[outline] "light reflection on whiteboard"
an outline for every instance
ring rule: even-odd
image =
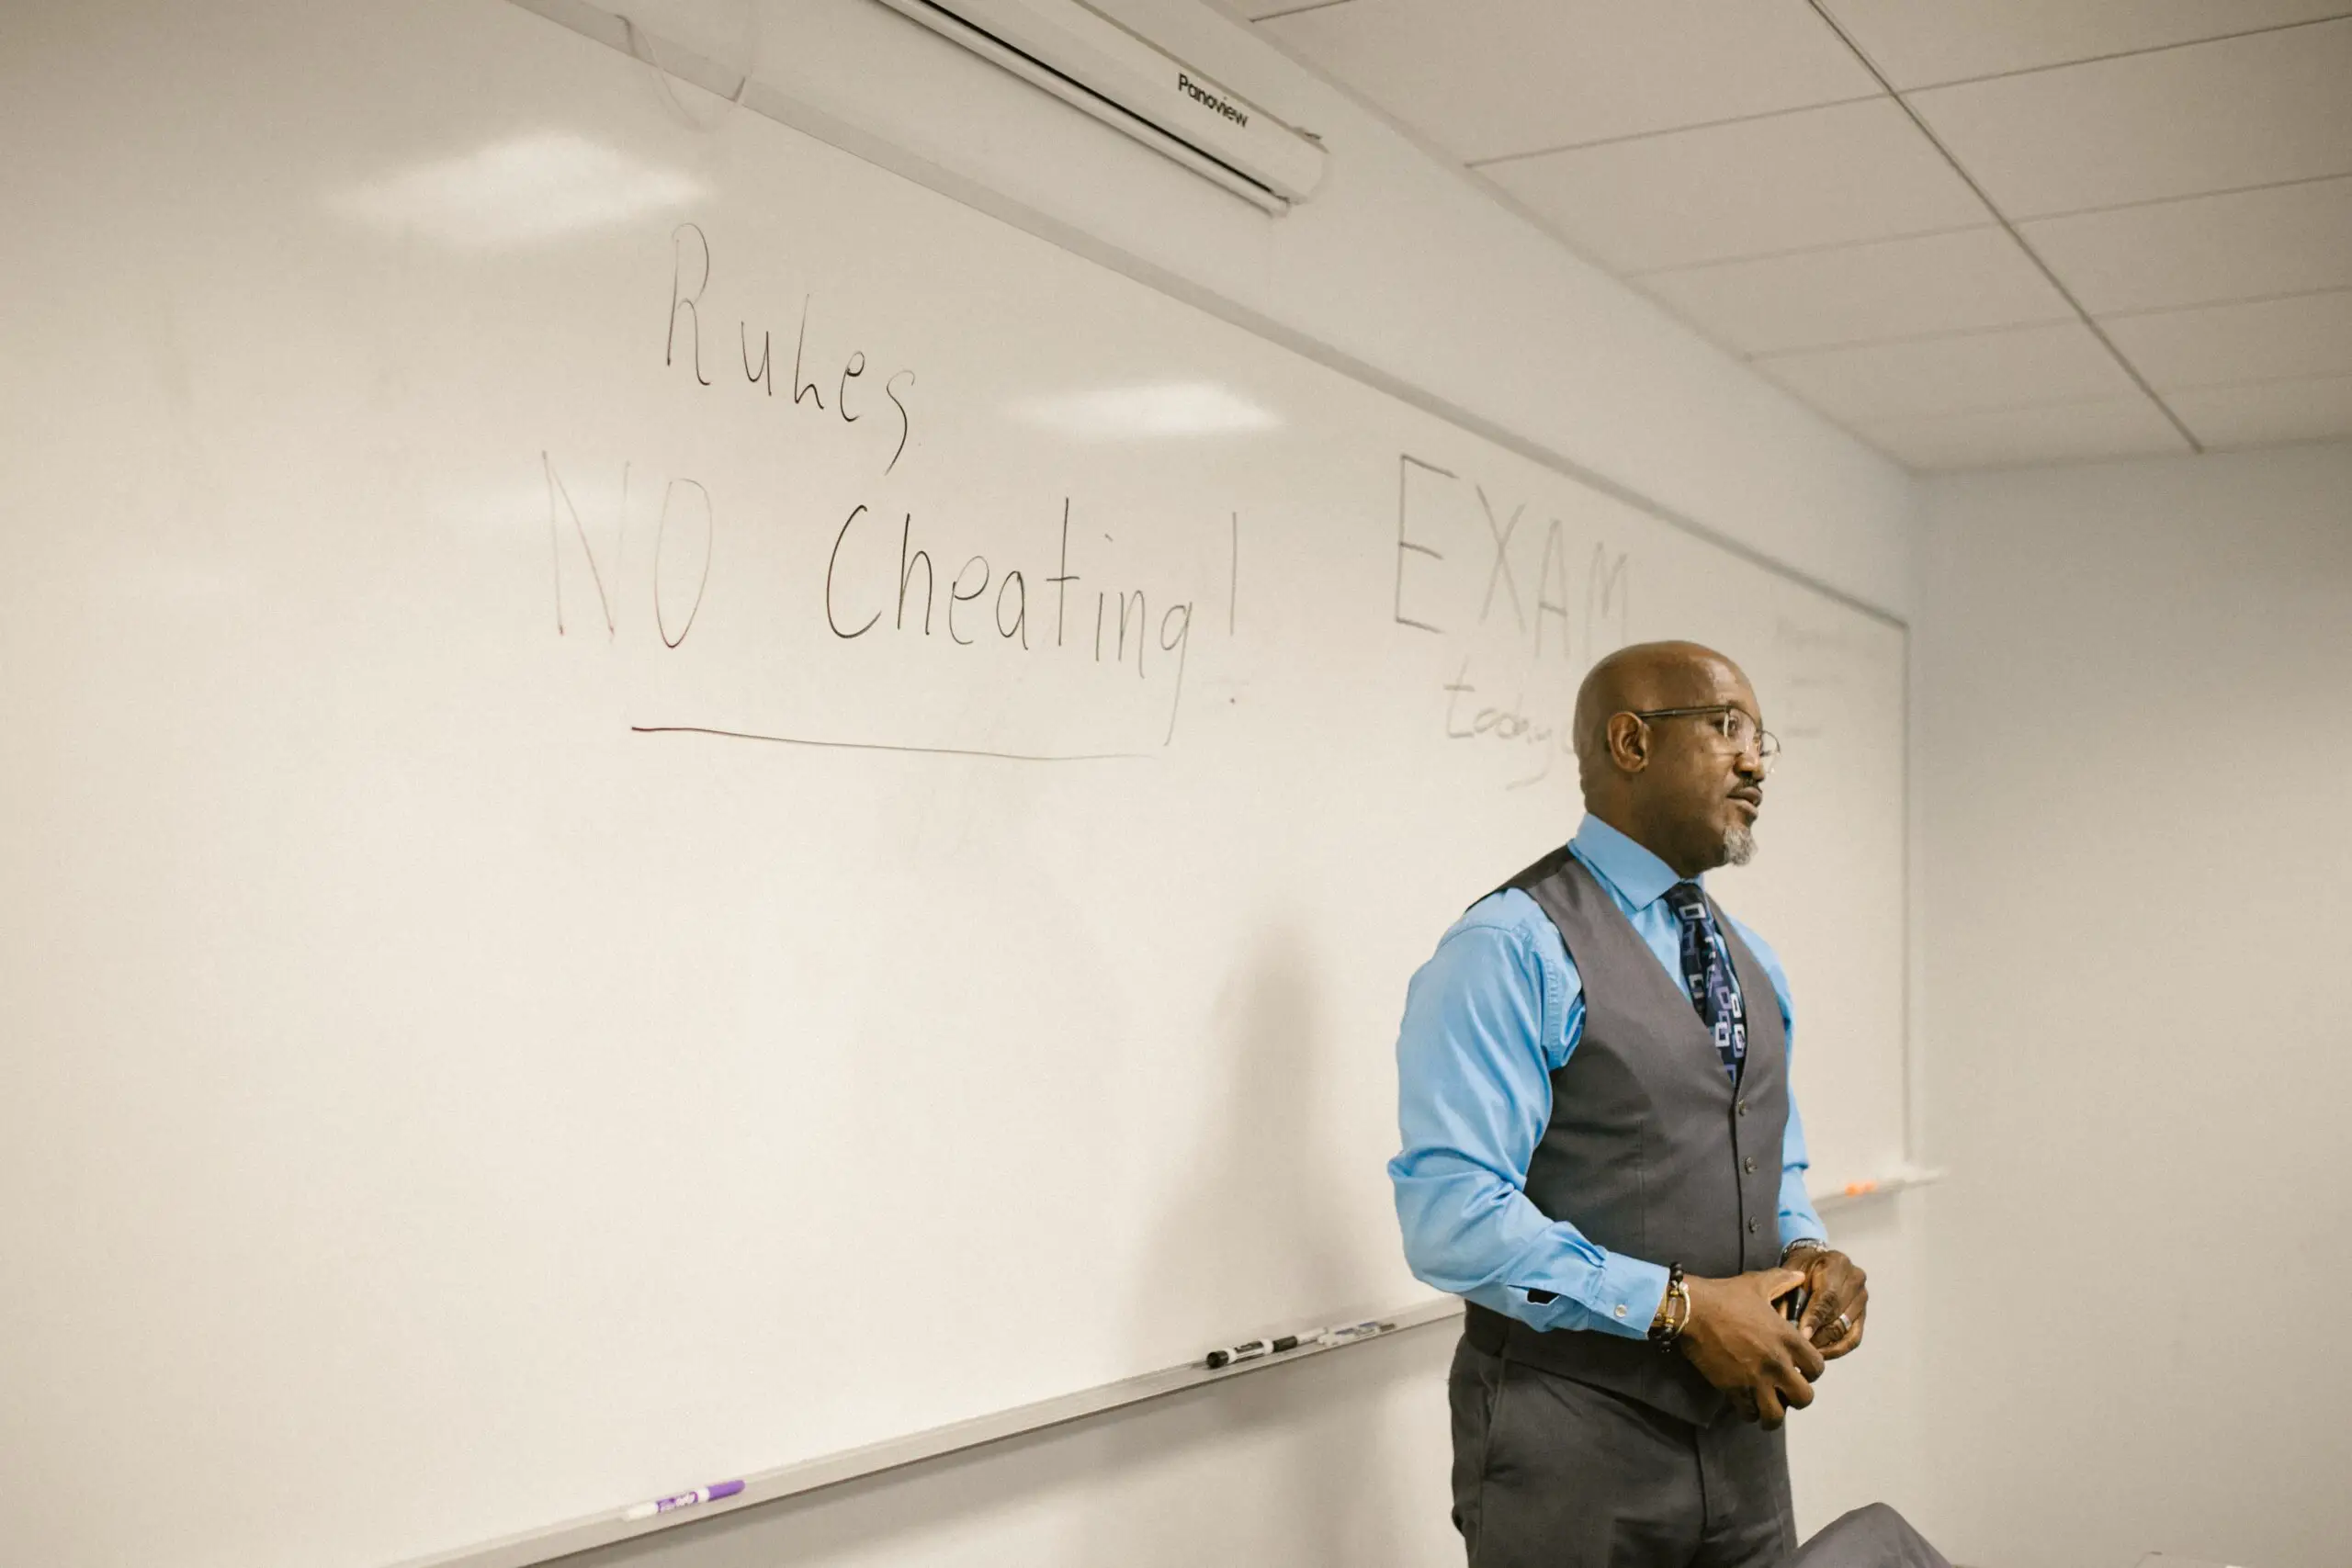
[[[417,234],[458,250],[496,251],[528,245],[681,206],[707,194],[701,183],[683,172],[650,164],[571,133],[546,131],[498,142],[462,156],[415,165],[365,185],[329,195],[326,205],[339,215],[394,234]]]

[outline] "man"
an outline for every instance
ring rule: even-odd
[[[1795,1549],[1781,1421],[1813,1400],[1812,1380],[1860,1343],[1868,1298],[1862,1271],[1832,1248],[1804,1190],[1804,1135],[1786,1086],[1791,1010],[1783,974],[1768,946],[1704,896],[1703,872],[1747,862],[1776,748],[1748,680],[1724,656],[1687,642],[1629,646],[1597,664],[1580,688],[1573,723],[1587,815],[1572,841],[1470,908],[1412,980],[1398,1046],[1402,1150],[1389,1167],[1408,1261],[1419,1278],[1471,1303],[1452,1371],[1454,1517],[1475,1568],[1733,1568],[1776,1562]],[[1794,1324],[1776,1303],[1793,1291],[1809,1292]]]

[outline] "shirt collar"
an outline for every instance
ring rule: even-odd
[[[1649,849],[1595,816],[1586,815],[1570,843],[1581,859],[1636,910],[1647,907],[1683,879]]]

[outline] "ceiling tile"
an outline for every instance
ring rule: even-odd
[[[2202,40],[2345,15],[2352,10],[2343,0],[1826,0],[1827,8],[1899,90],[1925,86]]]
[[[1640,287],[1715,339],[1747,354],[1760,354],[2073,319],[2071,308],[2004,232],[1988,229],[1656,273],[1641,278]]]
[[[1885,423],[2042,403],[2128,398],[2138,394],[2128,374],[2089,330],[2077,321],[2057,324],[1762,357],[1755,365],[1767,376],[1834,419],[1846,423]]]
[[[2276,381],[2237,387],[2199,389],[2169,395],[2167,400],[2206,446],[2222,448],[2352,437],[2352,375],[2329,378]]]
[[[1350,0],[1262,21],[1259,28],[1465,162],[1878,95],[1877,82],[1804,0]]]
[[[1636,271],[1986,224],[1992,220],[1980,201],[1893,99],[1883,97],[1485,164],[1479,172],[1517,197],[1594,259],[1618,271]]]
[[[1997,207],[2014,219],[2352,172],[2352,18],[2269,33],[1920,92],[1908,99]]]
[[[2352,375],[2352,288],[2274,299],[2110,318],[2102,321],[2103,329],[2148,380],[2160,389],[2287,378]]]
[[[2352,177],[2051,219],[2019,225],[2019,231],[2087,310],[2097,316],[2352,287]]]
[[[2081,403],[1985,412],[1928,420],[1857,424],[1858,433],[1912,468],[1927,470],[1999,467],[2188,452],[2188,444],[2146,397],[2136,396]]]

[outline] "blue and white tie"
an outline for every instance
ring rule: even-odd
[[[1747,1045],[1743,1002],[1702,892],[1696,883],[1683,882],[1671,886],[1665,898],[1679,920],[1681,965],[1688,994],[1702,1022],[1707,1026],[1727,1074],[1736,1080]]]

